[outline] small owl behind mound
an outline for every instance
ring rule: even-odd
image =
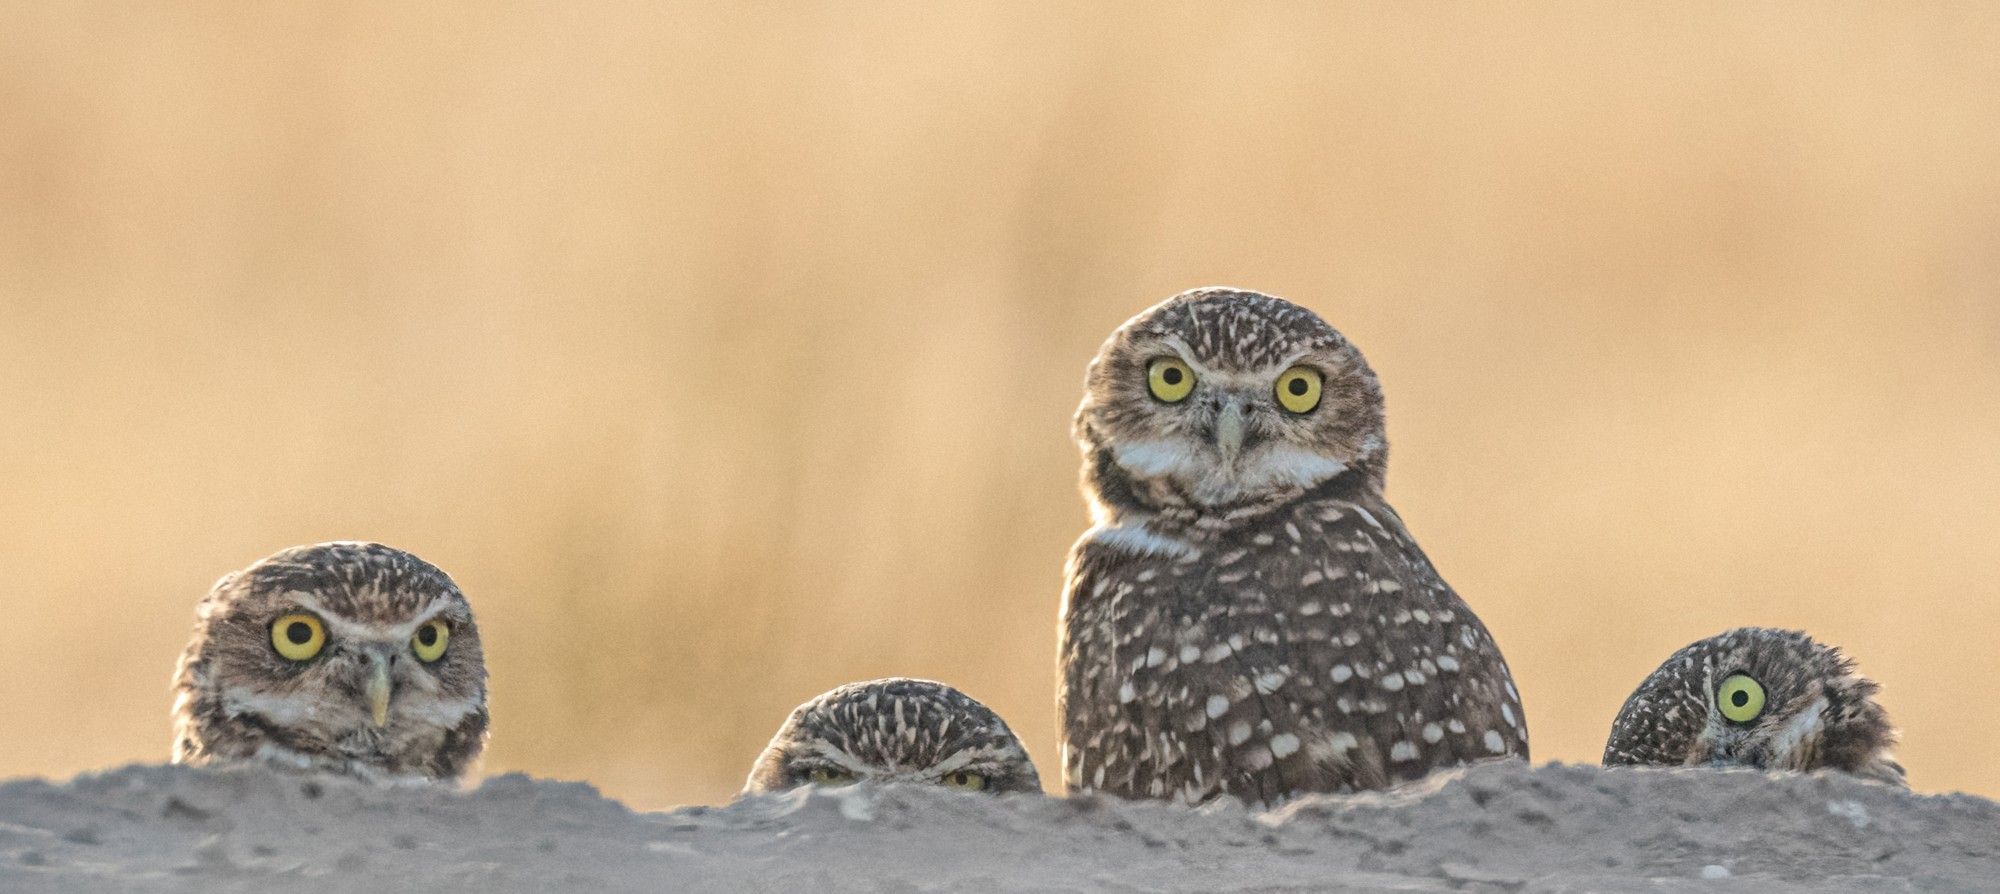
[[[1627,699],[1613,726],[1603,759],[1604,765],[1739,766],[1804,772],[1828,767],[1903,787],[1904,769],[1890,755],[1897,736],[1884,711],[1873,699],[1879,685],[1857,674],[1854,662],[1833,647],[1815,642],[1801,632],[1762,628],[1739,628],[1691,644],[1671,656]]]
[[[199,604],[193,637],[179,661],[176,677],[174,763],[199,764],[257,758],[297,768],[331,771],[371,779],[457,780],[481,753],[487,728],[486,675],[479,634],[465,596],[444,572],[411,554],[376,543],[339,542],[290,548],[222,578]]]
[[[743,793],[777,792],[809,785],[838,786],[862,780],[940,785],[953,789],[999,793],[1040,791],[1039,775],[1024,748],[1004,722],[981,703],[945,684],[908,678],[891,678],[842,685],[795,708],[754,764]]]

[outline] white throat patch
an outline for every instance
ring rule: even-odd
[[[1311,488],[1348,470],[1345,463],[1291,444],[1273,443],[1258,446],[1232,465],[1224,465],[1196,439],[1139,439],[1112,446],[1112,457],[1119,467],[1138,479],[1170,479],[1197,500],[1209,506],[1239,502],[1274,490]]]

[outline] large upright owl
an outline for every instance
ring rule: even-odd
[[[485,669],[479,634],[466,598],[445,572],[407,552],[376,543],[336,542],[286,549],[221,579],[198,605],[193,636],[179,662],[175,681],[173,761],[192,765],[247,758],[380,780],[411,779],[456,780],[482,751],[488,723]]]
[[[1071,549],[1060,626],[1060,702],[1063,776],[1068,789],[1198,804],[1224,794],[1269,805],[1303,793],[1382,788],[1449,765],[1505,756],[1527,757],[1529,734],[1508,668],[1488,631],[1438,574],[1382,495],[1387,454],[1381,389],[1364,358],[1343,336],[1305,308],[1255,292],[1210,287],[1179,294],[1131,319],[1113,333],[1090,365],[1074,431],[1084,454],[1082,485],[1096,523]]]
[[[1875,697],[1879,685],[1859,673],[1853,661],[1833,646],[1819,643],[1802,632],[1745,626],[1698,641],[1675,652],[1630,695],[1614,721],[1602,760],[1607,765],[1751,767],[1773,770],[1809,771],[1831,768],[1897,786],[1906,786],[1904,770],[1891,754],[1898,735]]]

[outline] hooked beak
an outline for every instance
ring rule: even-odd
[[[370,656],[369,673],[365,691],[369,704],[374,725],[379,728],[387,725],[392,689],[389,674],[389,659],[378,652]]]
[[[1240,398],[1226,398],[1218,413],[1214,428],[1216,446],[1226,466],[1233,464],[1243,445],[1246,431],[1246,413]]]

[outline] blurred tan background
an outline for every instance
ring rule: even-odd
[[[642,808],[725,799],[790,707],[839,682],[900,673],[953,681],[1009,717],[1052,779],[1054,621],[1063,551],[1086,524],[1067,427],[1086,359],[1124,317],[1184,287],[1228,282],[1311,305],[1362,345],[1387,384],[1394,450],[1389,493],[1434,560],[1490,624],[1522,681],[1538,760],[1594,761],[1621,698],[1675,647],[1739,623],[1799,626],[1847,648],[1881,681],[1917,788],[2000,793],[2000,405],[2000,12],[1968,5],[1408,6],[1070,4],[308,4],[50,3],[0,5],[0,776],[61,774],[166,756],[168,678],[199,596],[218,575],[292,543],[371,537],[414,550],[453,573],[474,599],[489,647],[496,723],[485,769],[587,779]]]

